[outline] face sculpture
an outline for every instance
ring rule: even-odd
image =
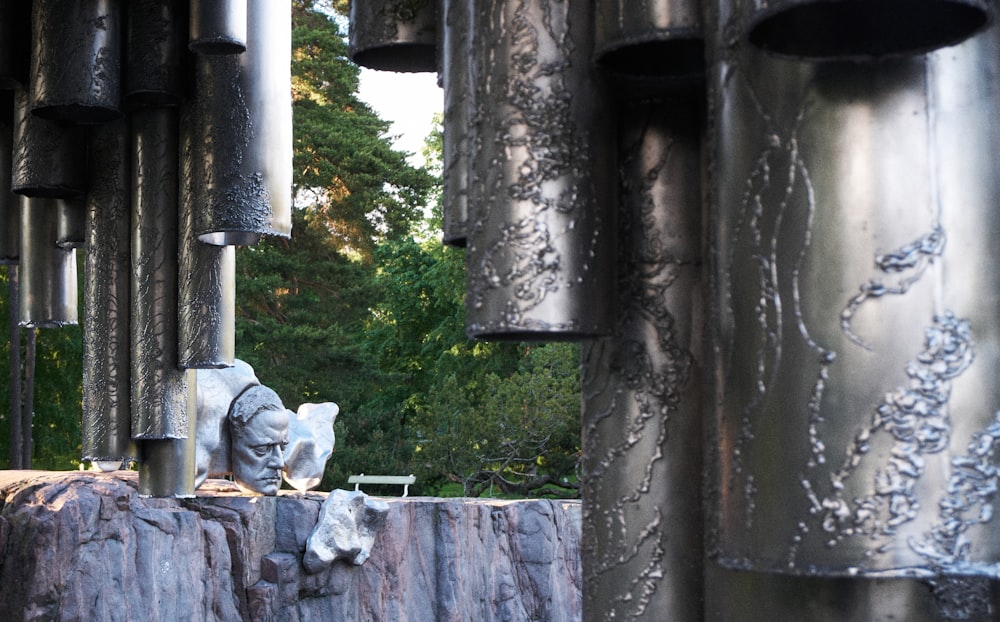
[[[229,416],[231,435],[231,468],[236,483],[243,491],[266,495],[275,495],[281,486],[281,472],[284,465],[283,452],[288,442],[288,414],[275,394],[269,389],[259,386],[247,391],[237,399]]]

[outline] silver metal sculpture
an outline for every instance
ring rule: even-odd
[[[82,196],[87,190],[87,146],[84,128],[63,125],[31,114],[27,89],[17,88],[14,97],[14,140],[12,170],[12,189],[14,193],[41,198]]]
[[[121,73],[122,25],[120,0],[34,0],[32,7],[32,46],[30,77],[30,104],[32,113],[43,118],[71,123],[101,123],[121,117]]]
[[[443,88],[444,106],[442,142],[442,171],[443,243],[463,248],[467,244],[468,210],[468,187],[472,158],[470,148],[471,134],[474,130],[471,118],[473,111],[471,98],[470,63],[473,50],[470,42],[472,30],[472,4],[466,0],[444,0],[439,7],[440,54],[441,58],[440,81]]]
[[[58,199],[40,199],[21,196],[20,201],[21,229],[20,264],[19,276],[22,293],[19,302],[19,325],[26,327],[56,327],[78,323],[77,292],[77,269],[76,252],[72,249],[60,248],[56,243],[58,231]]]
[[[370,0],[366,2],[352,2],[350,6],[349,55],[352,60],[360,65],[375,69],[400,72],[429,72],[437,70],[437,17],[438,3],[434,0]]]
[[[125,62],[123,70],[123,92],[126,102],[133,105],[148,106],[179,105],[189,90],[190,66],[185,57],[188,7],[188,0],[133,0],[126,11],[125,34]]]
[[[31,4],[26,2],[5,2],[0,4],[0,88],[7,89],[13,89],[26,84],[30,60],[31,18]]]
[[[701,303],[703,284],[701,201],[701,90],[694,90],[623,104],[619,121],[620,193],[618,287],[612,296],[618,303],[615,335],[583,344],[582,386],[583,402],[583,618],[699,620],[703,606],[702,407]]]
[[[83,199],[61,199],[55,201],[56,208],[55,217],[57,221],[56,226],[56,237],[55,242],[58,247],[66,249],[83,248],[85,244],[85,231],[86,211]]]
[[[20,211],[18,195],[11,192],[13,144],[13,93],[0,94],[0,264],[16,264],[20,253]]]
[[[291,486],[301,492],[316,488],[321,482],[327,462],[331,456],[335,441],[334,424],[339,413],[339,406],[331,401],[323,403],[302,403],[296,412],[289,411],[289,441],[284,452],[285,467],[282,473],[284,480]]]
[[[248,0],[190,0],[189,46],[192,51],[207,55],[238,54],[246,51],[248,35]]]
[[[469,200],[474,207],[468,230],[467,279],[467,333],[485,339],[576,339],[607,334],[612,330],[613,312],[607,292],[613,287],[615,250],[611,163],[605,141],[610,130],[601,81],[590,68],[593,49],[593,8],[589,3],[577,2],[496,0],[476,4],[473,71],[477,125],[474,170],[478,180],[470,187]]]
[[[94,129],[91,138],[91,163],[94,171],[87,197],[86,257],[84,275],[83,379],[82,388],[82,458],[110,470],[138,456],[131,438],[130,296],[131,274],[130,212],[131,144],[128,121],[123,119]]]
[[[704,75],[704,39],[702,29],[702,2],[698,0],[597,0],[596,5],[596,30],[595,60],[602,66],[618,76],[641,77],[702,79]]]

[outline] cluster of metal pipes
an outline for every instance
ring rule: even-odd
[[[580,340],[583,344],[584,619],[727,620],[993,619],[1000,611],[1000,533],[992,513],[1000,476],[1000,287],[994,267],[1000,259],[1000,173],[995,165],[1000,144],[1000,34],[985,0],[777,0],[371,0],[352,3],[351,55],[361,65],[392,71],[436,71],[444,91],[445,243],[466,247],[468,333],[484,339]]]
[[[51,327],[78,323],[77,248],[85,249],[84,288],[83,458],[109,470],[139,460],[141,493],[158,496],[191,495],[194,491],[194,369],[232,366],[234,357],[235,245],[253,244],[264,235],[291,235],[291,187],[290,0],[36,0],[0,3],[0,98],[6,121],[0,121],[0,175],[9,188],[0,198],[2,258],[20,265],[19,324],[28,327]]]

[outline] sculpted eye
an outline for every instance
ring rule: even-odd
[[[262,457],[266,456],[269,452],[270,446],[268,445],[260,445],[252,447],[252,451],[253,451],[255,455]]]

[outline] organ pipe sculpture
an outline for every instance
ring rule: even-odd
[[[996,170],[999,33],[989,3],[978,0],[919,1],[760,0],[450,0],[437,4],[446,147],[445,243],[467,244],[469,335],[493,339],[583,340],[584,619],[697,620],[996,619],[999,552],[993,505],[1000,480],[1000,325],[996,313],[1000,290],[993,275],[1000,177]],[[355,12],[351,33],[401,33],[404,21],[391,0],[378,0]],[[393,68],[392,41],[387,34],[374,68]],[[617,207],[598,187],[617,173]],[[355,60],[365,65],[371,38],[354,44]]]

